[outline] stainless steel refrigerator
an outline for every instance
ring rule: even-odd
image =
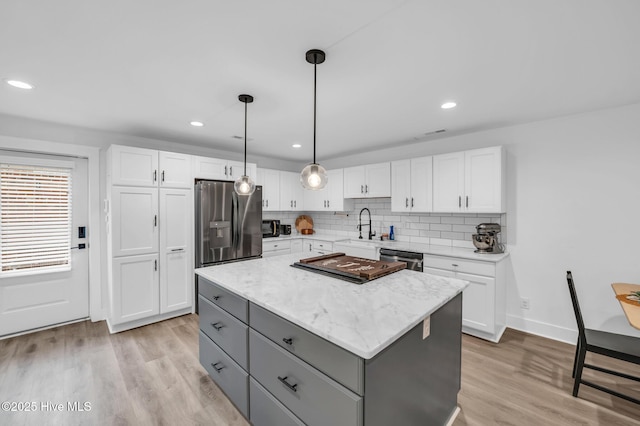
[[[262,186],[256,186],[255,192],[248,196],[239,196],[234,190],[234,182],[201,180],[196,182],[195,187],[196,263],[196,267],[210,266],[215,264],[260,257],[262,253]],[[197,292],[197,279],[196,281],[196,296]]]

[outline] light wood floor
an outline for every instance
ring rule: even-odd
[[[0,411],[0,425],[162,425],[184,425],[195,424],[244,426],[248,424],[213,383],[198,362],[198,316],[189,315],[114,335],[108,333],[105,323],[82,322],[0,341],[0,401],[36,402],[39,411],[16,413]],[[459,403],[462,410],[455,422],[454,426],[473,425],[640,425],[640,407],[586,387],[581,387],[580,398],[571,397],[573,346],[508,329],[499,345],[467,336],[463,336],[462,381]],[[602,381],[639,396],[640,385],[606,379]],[[67,412],[67,402],[91,402],[91,411]],[[42,411],[41,403],[64,404],[64,412]],[[637,366],[605,360],[607,364],[640,374]]]

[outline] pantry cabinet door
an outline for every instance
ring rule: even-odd
[[[144,318],[159,314],[158,257],[157,253],[139,256],[130,256],[119,258],[114,258],[112,262],[112,293],[111,308],[112,312],[110,323],[114,325]]]
[[[192,266],[192,245],[191,231],[193,212],[193,198],[191,190],[171,189],[160,189],[160,196],[160,263],[161,267],[160,274],[160,314],[190,307],[193,299]]]
[[[111,226],[112,238],[112,256],[117,257],[153,253],[158,251],[158,188],[113,187],[111,195],[112,222]]]

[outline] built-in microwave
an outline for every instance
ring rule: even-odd
[[[276,237],[280,236],[280,220],[262,220],[262,230],[263,238]]]

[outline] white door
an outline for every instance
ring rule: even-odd
[[[0,150],[0,161],[2,172],[0,176],[0,217],[0,336],[13,334],[89,317],[88,248],[88,187],[87,159],[4,152]],[[85,238],[80,238],[79,227],[85,227]],[[85,244],[85,249],[79,249],[79,244]]]
[[[191,254],[193,245],[191,243],[191,219],[193,215],[193,202],[192,191],[175,189],[176,190],[160,189],[160,219],[161,223],[160,246],[160,314],[190,307],[193,299],[192,268]]]

